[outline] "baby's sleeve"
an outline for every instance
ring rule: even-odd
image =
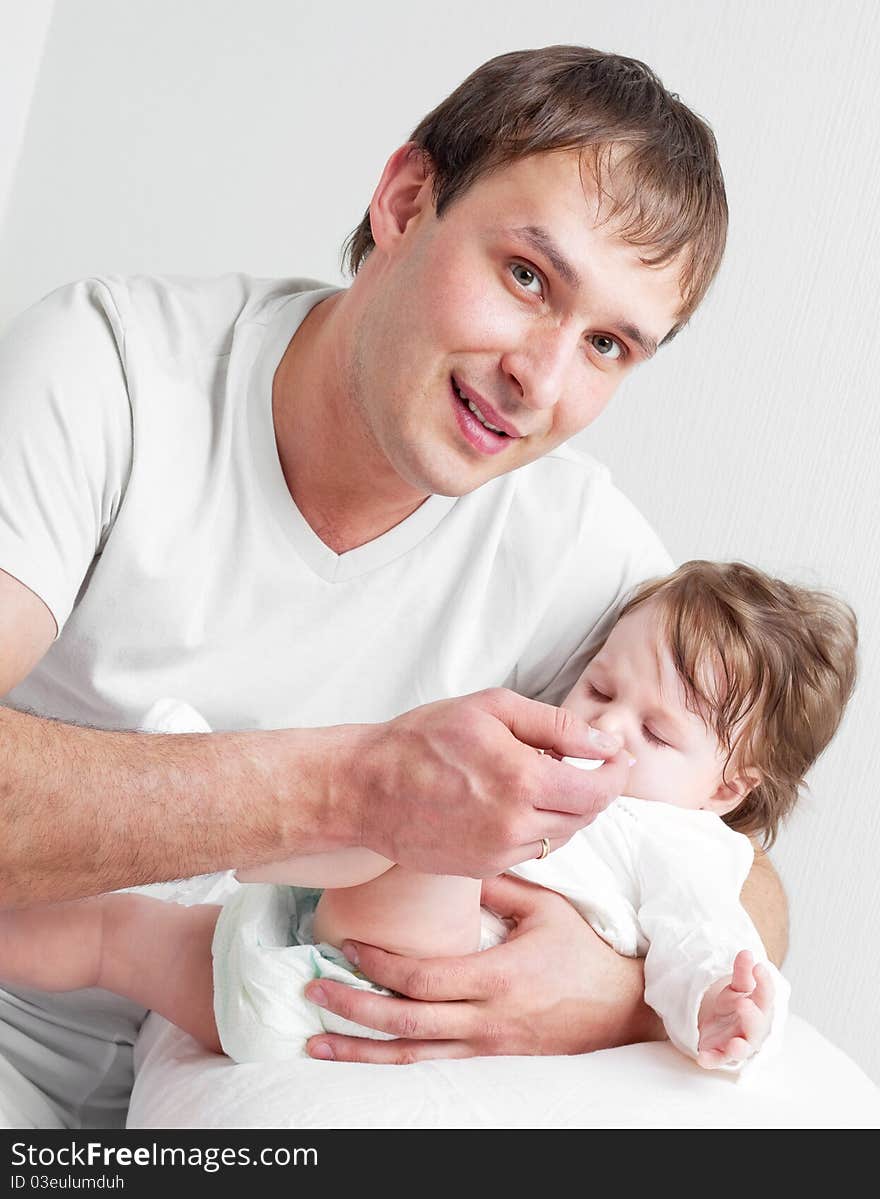
[[[61,288],[11,322],[0,338],[0,568],[23,583],[46,603],[60,631],[72,610],[78,591],[116,516],[131,469],[132,441],[131,411],[124,368],[124,329],[108,286],[93,279]]]
[[[706,989],[719,979],[730,975],[737,952],[749,949],[757,963],[764,964],[770,975],[774,993],[770,1030],[760,1050],[745,1062],[721,1068],[730,1072],[751,1073],[758,1060],[767,1061],[780,1043],[791,987],[769,960],[766,950],[739,897],[753,861],[753,850],[747,838],[730,830],[712,813],[675,811],[666,828],[652,819],[639,827],[636,858],[640,889],[638,919],[649,944],[645,962],[645,1001],[660,1015],[670,1039],[682,1053],[696,1059],[698,1047],[698,1012]]]

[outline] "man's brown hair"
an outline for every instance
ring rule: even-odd
[[[696,560],[684,564],[670,576],[642,585],[623,608],[620,618],[650,600],[657,607],[662,636],[686,691],[689,708],[705,720],[727,754],[725,769],[754,771],[760,780],[735,810],[722,817],[729,826],[748,835],[763,834],[765,848],[773,844],[781,820],[793,807],[806,772],[829,743],[839,725],[856,679],[857,622],[849,605],[826,593],[784,583],[742,563],[718,563]]]
[[[680,256],[682,306],[668,340],[686,323],[705,294],[720,265],[726,238],[728,216],[725,191],[714,135],[707,124],[664,87],[652,70],[639,60],[577,46],[561,45],[502,54],[479,67],[414,129],[410,140],[420,149],[433,176],[434,205],[438,217],[483,175],[530,155],[554,151],[581,151],[581,172],[589,171],[604,211],[603,222],[611,222],[623,240],[644,249],[643,264],[660,266]],[[374,245],[368,210],[345,244],[344,254],[350,273],[355,274]]]

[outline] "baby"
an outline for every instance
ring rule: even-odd
[[[619,734],[633,759],[627,793],[560,848],[545,839],[537,859],[510,872],[560,892],[619,953],[645,956],[646,1001],[658,1012],[674,1045],[705,1067],[735,1070],[778,1040],[789,988],[770,962],[738,898],[754,856],[749,836],[771,845],[807,771],[835,734],[855,680],[856,624],[850,608],[825,594],[787,585],[744,565],[691,562],[664,579],[641,586],[562,704],[597,728]],[[306,1038],[325,1029],[381,1037],[307,1003],[301,989],[318,976],[379,990],[357,972],[340,950],[350,938],[413,956],[466,953],[498,943],[507,931],[502,921],[479,908],[480,880],[415,873],[364,849],[300,858],[239,876],[277,881],[241,887],[222,910],[205,904],[187,908],[128,893],[0,915],[0,979],[50,990],[103,986],[162,1013],[210,1047],[240,1060],[276,1060],[301,1054]]]

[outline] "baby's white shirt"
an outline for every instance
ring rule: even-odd
[[[755,857],[749,839],[726,826],[716,814],[622,796],[587,826],[544,860],[531,860],[512,868],[510,873],[560,893],[568,899],[594,930],[620,954],[645,957],[645,1001],[660,1015],[671,1041],[686,1055],[696,1058],[698,1045],[698,1012],[705,990],[719,978],[730,975],[736,953],[746,948],[769,969],[775,991],[770,1031],[760,1051],[743,1064],[721,1068],[742,1073],[770,1057],[781,1038],[791,987],[768,959],[762,940],[738,898]]]

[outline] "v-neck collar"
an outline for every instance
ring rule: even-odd
[[[406,553],[431,533],[456,503],[456,497],[431,495],[408,517],[380,536],[340,555],[322,541],[307,522],[289,492],[279,457],[273,418],[272,394],[274,375],[292,337],[312,307],[340,290],[334,286],[318,290],[294,294],[283,303],[268,323],[252,369],[249,400],[253,417],[252,426],[258,463],[271,508],[283,532],[301,558],[315,574],[328,582],[342,582],[381,567]]]

